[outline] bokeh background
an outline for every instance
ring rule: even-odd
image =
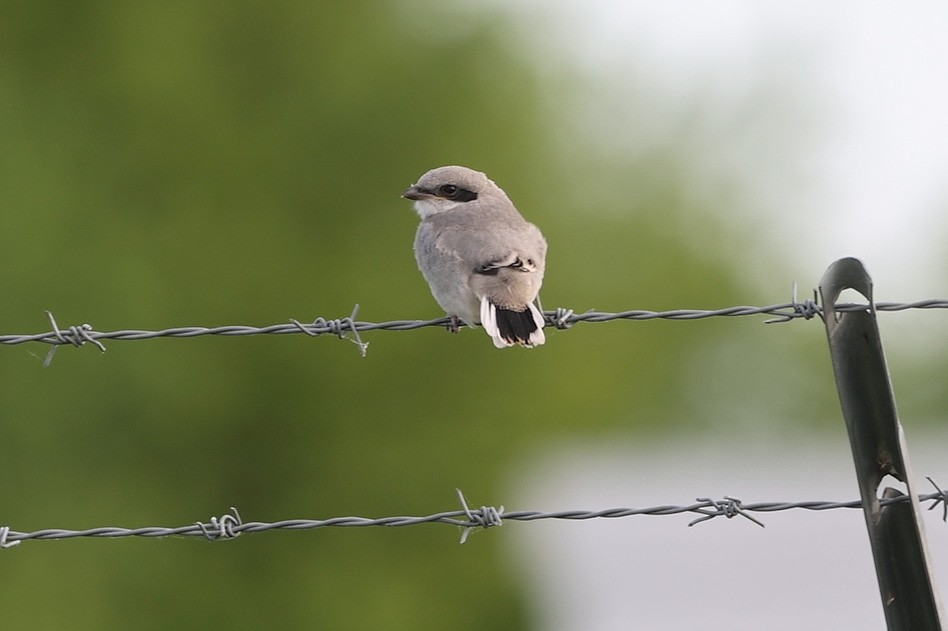
[[[399,193],[429,167],[457,163],[485,170],[546,233],[550,246],[543,306],[601,310],[699,308],[786,302],[796,281],[805,298],[835,257],[861,256],[876,280],[877,300],[910,300],[948,295],[944,175],[948,157],[944,32],[948,14],[938,3],[866,4],[695,3],[447,3],[424,0],[354,2],[5,2],[0,23],[0,334],[48,331],[47,308],[63,326],[88,322],[99,330],[280,323],[347,316],[358,302],[363,321],[440,317],[410,252],[417,218]],[[107,350],[62,348],[44,370],[45,345],[0,348],[1,522],[16,530],[189,524],[237,507],[246,521],[425,514],[456,508],[455,487],[474,503],[550,510],[675,503],[755,489],[754,501],[856,498],[822,325],[816,321],[764,326],[760,318],[589,324],[551,333],[542,349],[497,351],[481,331],[374,332],[364,360],[350,342],[297,335],[111,342]],[[3,552],[2,618],[8,628],[468,629],[693,628],[692,619],[722,620],[718,628],[761,628],[716,616],[741,608],[770,628],[822,628],[806,612],[842,602],[842,619],[883,625],[860,514],[835,524],[823,514],[770,516],[767,531],[735,521],[692,529],[663,517],[598,524],[508,524],[460,544],[451,526],[271,532],[213,544],[192,538],[32,541]],[[920,475],[942,475],[947,325],[941,311],[881,316],[899,405],[909,433],[926,431]],[[855,541],[854,556],[835,561],[812,547],[805,580],[779,560],[748,571],[739,552],[752,536],[766,559],[803,531],[784,519],[802,519],[834,549],[840,538]],[[809,582],[828,602],[789,609],[783,582]],[[813,578],[851,562],[862,581],[856,595]],[[946,530],[933,526],[931,546],[943,558]],[[577,555],[592,540],[607,552]],[[660,546],[646,527],[670,533]],[[684,575],[693,579],[684,593],[673,591]],[[782,483],[756,488],[771,472]]]

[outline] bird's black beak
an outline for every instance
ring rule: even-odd
[[[414,200],[420,200],[430,195],[427,192],[414,185],[407,189],[402,193],[402,197],[407,199]]]

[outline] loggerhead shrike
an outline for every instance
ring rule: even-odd
[[[483,173],[459,166],[445,166],[428,171],[401,195],[411,200],[422,221],[417,231],[414,248],[418,266],[428,283],[435,299],[451,318],[453,331],[457,332],[459,321],[471,326],[481,324],[499,349],[513,344],[532,347],[545,343],[543,316],[534,304],[543,280],[547,244],[539,229],[521,216],[503,190]]]

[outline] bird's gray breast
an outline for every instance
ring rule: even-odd
[[[415,255],[419,268],[429,285],[433,296],[438,303],[448,314],[456,315],[467,323],[472,324],[478,320],[478,301],[469,284],[469,280],[472,273],[469,262],[465,260],[463,251],[457,247],[456,228],[441,225],[428,219],[421,223],[416,234],[415,247]]]

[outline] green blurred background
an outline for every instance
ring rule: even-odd
[[[429,2],[6,2],[0,27],[0,198],[0,334],[47,331],[46,308],[65,326],[87,322],[99,330],[275,323],[347,316],[357,302],[363,321],[440,317],[410,251],[418,217],[399,193],[429,167],[458,163],[486,171],[543,230],[551,244],[543,306],[601,310],[699,308],[783,302],[800,271],[756,255],[753,261],[735,255],[754,245],[753,229],[727,219],[740,194],[723,186],[712,196],[694,195],[682,147],[662,146],[625,156],[603,149],[570,119],[571,95],[587,89],[575,69],[536,71],[523,38],[505,14]],[[758,393],[763,406],[806,426],[839,421],[821,327],[815,323],[765,327],[753,319],[696,322],[616,322],[551,332],[540,350],[498,352],[480,330],[450,336],[440,329],[367,333],[368,357],[335,337],[267,336],[107,343],[108,350],[62,348],[44,370],[45,345],[0,348],[3,485],[0,522],[16,530],[189,524],[237,507],[246,521],[425,514],[456,508],[456,486],[475,504],[501,504],[505,473],[549,443],[618,430],[652,438],[713,422],[702,397]],[[503,528],[458,545],[458,532],[445,525],[268,533],[215,544],[188,538],[27,542],[2,554],[5,582],[0,598],[6,628],[81,629],[255,628],[522,629],[529,626],[523,592],[499,544]],[[807,290],[829,260],[804,267]],[[765,294],[748,281],[747,267],[770,283]]]

